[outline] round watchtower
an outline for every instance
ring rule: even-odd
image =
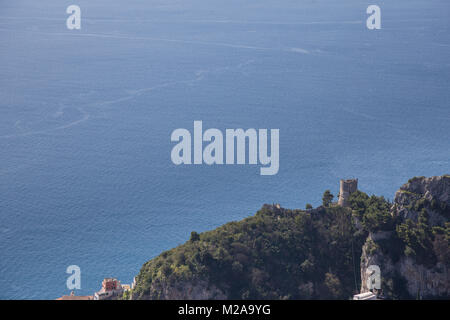
[[[348,205],[348,199],[351,193],[355,192],[357,191],[358,179],[349,179],[345,180],[341,179],[340,182],[340,188],[338,204],[339,205],[344,207]]]

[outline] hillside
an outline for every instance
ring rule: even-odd
[[[366,267],[371,264],[377,264],[381,267],[383,292],[386,298],[450,298],[448,278],[450,229],[449,219],[450,205],[450,176],[428,178],[413,178],[397,192],[394,203],[390,203],[382,197],[370,196],[358,190],[349,197],[349,207],[342,207],[330,202],[329,192],[324,194],[324,205],[314,209],[302,210],[289,210],[276,205],[264,205],[255,215],[238,222],[230,222],[212,231],[201,233],[192,232],[190,239],[184,244],[165,252],[144,264],[137,277],[136,286],[131,294],[131,299],[348,299],[354,294],[365,289]]]
[[[422,299],[450,298],[450,279],[448,275],[450,263],[450,251],[449,247],[450,237],[450,176],[446,176],[426,178],[418,177],[411,179],[396,192],[393,205],[391,211],[393,224],[379,229],[371,230],[363,249],[363,254],[361,258],[361,274],[363,278],[362,285],[365,290],[366,268],[372,264],[380,265],[382,273],[382,280],[384,294],[389,298]]]

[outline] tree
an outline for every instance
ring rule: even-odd
[[[399,237],[405,244],[405,255],[408,256],[415,257],[417,263],[427,266],[431,266],[435,264],[437,258],[433,249],[434,236],[428,220],[429,216],[426,209],[422,209],[418,217],[417,223],[410,219],[407,219],[406,222],[396,226],[397,233]]]
[[[125,290],[127,291],[124,291],[122,298],[122,300],[130,300],[131,294],[129,290]]]
[[[313,207],[311,204],[307,203],[306,206],[307,211],[308,209],[312,209]]]
[[[191,232],[190,241],[193,242],[200,240],[200,236],[197,232],[193,231]]]
[[[359,190],[356,191],[349,195],[348,202],[352,210],[358,218],[362,219],[363,216],[368,207],[369,197],[366,193],[362,192]]]
[[[330,190],[326,190],[323,195],[322,202],[323,200],[323,206],[328,207],[329,207],[335,195],[331,194]]]
[[[331,273],[326,273],[325,276],[324,284],[330,299],[338,299],[342,294],[342,286],[341,282],[337,276]]]

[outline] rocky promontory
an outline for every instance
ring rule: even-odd
[[[323,205],[316,208],[290,210],[277,205],[265,205],[254,215],[237,222],[231,222],[211,231],[199,234],[194,231],[186,243],[163,253],[144,264],[136,279],[136,285],[129,296],[133,299],[348,299],[357,293],[367,291],[368,266],[378,265],[381,273],[381,289],[378,293],[385,299],[423,299],[450,298],[449,268],[450,262],[449,244],[450,240],[450,175],[436,177],[413,177],[396,192],[393,202],[374,195],[370,196],[360,191],[353,192],[346,200],[345,206],[338,205],[329,191],[324,192]]]
[[[394,230],[370,232],[364,245],[361,260],[361,283],[362,291],[367,291],[368,265],[376,265],[380,266],[383,282],[389,298],[441,298],[450,297],[450,277],[449,273],[450,257],[449,242],[450,238],[449,229],[450,207],[450,176],[446,175],[431,178],[419,177],[411,179],[396,192],[391,211],[395,224]],[[394,286],[402,288],[396,292],[393,288]]]

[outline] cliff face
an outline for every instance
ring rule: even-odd
[[[204,300],[227,299],[227,295],[221,290],[207,280],[198,280],[182,281],[175,283],[163,282],[153,283],[150,289],[150,292],[158,292],[159,294],[158,299],[167,300]],[[148,295],[142,295],[140,299],[148,299],[153,298]]]
[[[400,217],[403,219],[410,219],[417,220],[419,211],[413,206],[420,201],[425,202],[428,204],[427,210],[430,217],[430,222],[433,226],[442,224],[449,221],[450,199],[450,176],[445,175],[427,178],[423,177],[419,177],[411,179],[396,192],[394,202],[396,206],[393,209],[395,215]]]
[[[450,213],[450,176],[442,176],[429,178],[421,177],[412,179],[397,191],[391,211],[396,226],[395,230],[371,232],[367,238],[361,258],[361,292],[367,292],[368,266],[377,264],[381,269],[382,288],[387,298],[441,298],[450,297],[449,256],[449,246],[448,224]]]

